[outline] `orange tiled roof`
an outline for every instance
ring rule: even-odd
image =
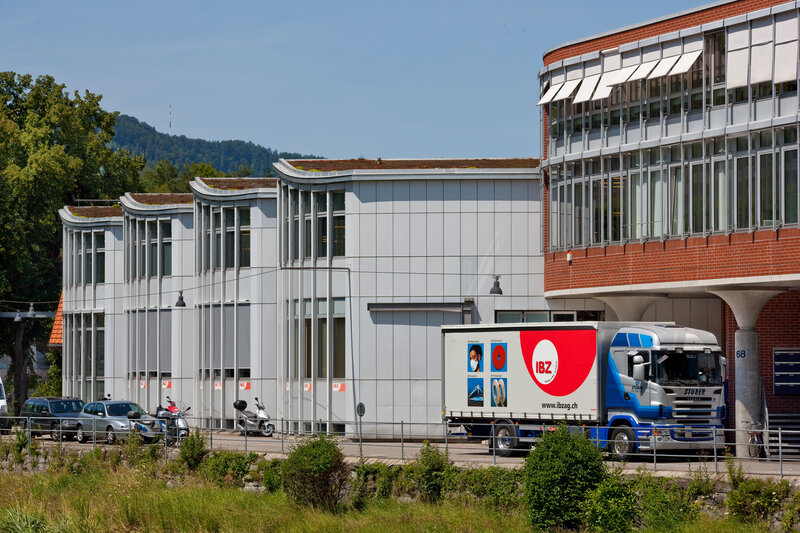
[[[48,347],[58,348],[62,347],[63,341],[63,293],[62,291],[58,306],[52,331],[48,343]]]

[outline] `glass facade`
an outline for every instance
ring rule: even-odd
[[[565,250],[578,247],[777,228],[798,223],[800,204],[797,183],[798,122],[797,63],[797,9],[707,32],[689,31],[681,38],[640,41],[638,47],[627,46],[556,65],[540,75],[543,87],[546,157],[542,164],[548,196],[548,250]]]

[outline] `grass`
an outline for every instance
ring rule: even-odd
[[[232,488],[222,488],[193,477],[187,477],[181,486],[171,488],[145,471],[123,467],[116,471],[96,470],[79,474],[51,473],[32,475],[0,474],[0,530],[85,532],[126,531],[174,532],[179,531],[373,531],[492,531],[501,528],[507,532],[528,531],[527,521],[522,514],[499,514],[481,506],[461,504],[434,505],[402,502],[392,499],[368,505],[363,512],[350,511],[338,514],[298,507],[290,502],[282,490],[272,494],[256,494]]]

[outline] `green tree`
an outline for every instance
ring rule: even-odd
[[[145,160],[126,151],[109,148],[117,114],[100,108],[101,96],[88,92],[71,94],[51,76],[32,77],[11,72],[0,72],[0,300],[39,301],[57,301],[61,285],[61,226],[58,209],[77,198],[117,198],[127,190],[137,190],[139,173]],[[20,405],[27,395],[27,372],[31,341],[44,333],[45,325],[38,320],[24,320],[21,327],[7,319],[0,322],[0,351],[13,352],[15,404]]]
[[[179,170],[170,160],[163,159],[158,161],[151,167],[144,169],[140,176],[140,186],[143,191],[163,193],[178,192],[183,183],[179,180]]]

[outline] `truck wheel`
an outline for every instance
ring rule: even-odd
[[[490,446],[494,445],[494,453],[500,456],[506,457],[511,455],[517,444],[516,432],[514,426],[510,424],[504,423],[495,425],[494,431],[495,431],[493,442],[490,439]]]
[[[613,430],[610,443],[610,450],[615,460],[624,461],[629,460],[634,451],[635,445],[635,437],[631,428],[627,427],[619,427]]]

